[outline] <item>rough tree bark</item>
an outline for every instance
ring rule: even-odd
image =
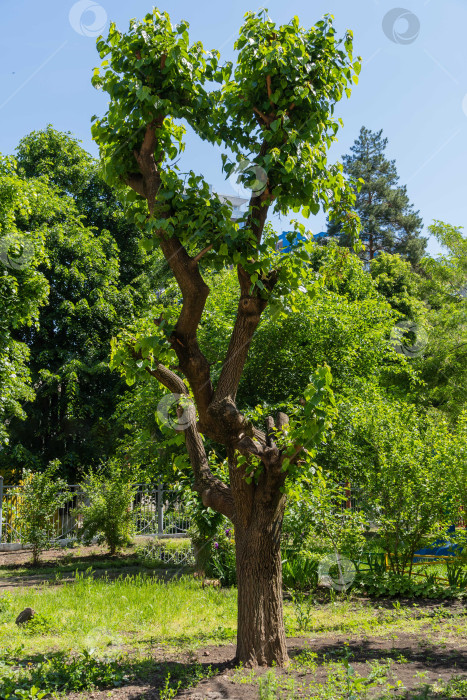
[[[282,513],[266,510],[257,512],[247,528],[235,526],[238,599],[237,657],[245,666],[270,665],[274,662],[281,667],[288,661],[283,615],[281,557],[280,548],[280,535],[283,513],[282,507]]]
[[[237,658],[247,666],[270,665],[274,662],[281,666],[286,664],[288,660],[283,617],[282,584],[282,571],[280,545],[280,538],[286,499],[279,489],[284,480],[283,476],[275,475],[273,489],[270,474],[262,474],[256,486],[245,484],[243,470],[238,467],[235,451],[229,453],[229,469],[235,504],[235,532],[238,605]]]

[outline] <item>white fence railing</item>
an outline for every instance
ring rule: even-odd
[[[166,488],[161,484],[138,484],[133,501],[132,511],[134,516],[137,535],[143,535],[167,537],[178,537],[186,535],[190,525],[190,519],[179,493]],[[0,475],[0,544],[21,543],[21,502],[22,486],[3,486],[3,480]],[[66,492],[69,497],[63,507],[58,509],[54,518],[55,530],[53,541],[60,542],[77,539],[80,525],[79,518],[75,516],[76,508],[86,501],[86,495],[80,485],[69,485]]]

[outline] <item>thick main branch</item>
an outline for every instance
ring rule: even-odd
[[[205,414],[213,395],[209,364],[199,347],[196,336],[198,326],[202,315],[209,290],[200,273],[196,258],[192,259],[176,234],[169,237],[161,230],[158,235],[160,246],[166,260],[172,271],[182,293],[182,309],[170,339],[181,369],[185,375],[193,391],[198,409],[201,415]],[[161,186],[161,179],[159,165],[154,156],[158,138],[158,130],[162,125],[164,117],[160,116],[147,125],[141,147],[134,154],[140,170],[140,174],[132,174],[127,180],[127,184],[147,199],[149,212],[152,218],[155,214],[157,209],[157,196]],[[163,207],[158,213],[163,218],[168,217],[169,211]]]
[[[210,469],[203,442],[196,426],[196,421],[193,414],[193,418],[185,428],[184,433],[187,451],[195,478],[193,487],[201,496],[205,507],[210,507],[233,520],[235,519],[235,509],[231,489],[219,479],[213,475]],[[169,369],[159,362],[154,368],[146,368],[148,372],[173,393],[189,397],[189,391],[182,379]],[[141,357],[140,353],[133,352],[136,356]]]

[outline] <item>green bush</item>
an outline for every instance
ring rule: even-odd
[[[455,588],[444,585],[437,580],[436,574],[428,573],[423,577],[417,578],[417,580],[410,576],[396,574],[392,572],[388,572],[384,574],[375,574],[373,573],[361,574],[356,581],[354,590],[363,592],[367,595],[374,597],[417,597],[439,599],[457,597],[463,598],[462,592]]]
[[[453,561],[446,561],[446,567],[448,583],[452,587],[457,587],[461,589],[467,589],[467,565],[466,556],[462,555],[461,557],[453,557]]]
[[[282,570],[283,584],[285,588],[297,590],[315,590],[318,585],[318,568],[321,555],[316,553],[309,552],[296,555],[291,553],[287,559],[283,560]]]
[[[236,585],[236,560],[235,547],[234,530],[232,525],[228,526],[222,525],[216,534],[216,538],[213,543],[213,552],[207,571],[208,575],[219,579],[223,585],[228,586]]]
[[[365,537],[368,527],[364,514],[346,509],[347,491],[345,485],[336,483],[329,474],[325,474],[317,468],[310,483],[296,484],[289,494],[289,499],[284,520],[284,536],[281,549],[283,564],[282,574],[284,586],[295,591],[312,591],[317,588],[319,580],[319,564],[332,557],[342,556],[357,565],[367,544]]]
[[[124,671],[118,660],[109,661],[95,658],[91,652],[84,650],[78,655],[73,657],[61,652],[54,654],[49,657],[45,656],[36,664],[25,667],[0,660],[1,677],[0,682],[0,698],[33,698],[37,699],[57,693],[90,691],[99,688],[109,688],[121,686],[127,679]]]
[[[196,570],[201,576],[210,575],[211,563],[214,550],[214,543],[220,528],[226,520],[221,514],[214,511],[210,508],[205,508],[200,498],[188,496],[186,501],[190,515],[191,525],[188,533],[192,542],[196,562],[195,566]]]
[[[136,491],[136,487],[128,481],[128,476],[115,461],[108,465],[107,474],[102,470],[98,472],[88,474],[83,484],[86,502],[74,511],[76,516],[82,520],[79,530],[79,539],[88,544],[95,538],[100,542],[106,542],[112,556],[120,548],[130,544],[135,531],[135,511],[132,507]]]
[[[27,634],[32,636],[37,635],[37,636],[50,634],[49,633],[53,630],[53,626],[51,622],[47,617],[40,614],[41,613],[36,613],[32,619],[25,623],[21,625],[23,632]]]
[[[366,495],[366,507],[367,517],[378,529],[380,546],[387,555],[392,572],[397,575],[412,574],[415,552],[440,537],[459,518],[459,505],[463,503],[465,484],[460,475],[465,473],[465,458],[456,446],[461,438],[461,433],[454,433],[445,419],[418,412],[415,407],[399,402],[381,401],[375,401],[371,412],[365,404],[355,411],[354,419],[356,428],[365,444],[366,454],[361,463],[361,484]]]
[[[21,533],[21,538],[23,543],[31,546],[34,566],[38,564],[41,552],[51,548],[53,538],[57,531],[57,523],[55,519],[57,515],[57,510],[65,504],[69,497],[66,482],[62,479],[57,477],[56,473],[60,462],[55,460],[48,465],[45,471],[41,473],[26,472],[22,487],[19,506],[18,523]]]
[[[210,509],[204,507],[201,501],[197,499],[191,503],[191,519],[192,523],[189,533],[192,542],[195,559],[195,568],[199,575],[219,579],[224,586],[236,585],[236,572],[235,549],[234,528],[228,519]]]

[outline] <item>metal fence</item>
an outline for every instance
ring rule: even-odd
[[[179,494],[161,484],[137,484],[132,509],[137,535],[172,537],[185,536],[190,526],[190,518]],[[6,544],[21,543],[21,512],[22,486],[3,486],[3,480],[0,476],[0,545]],[[57,510],[54,517],[54,535],[52,539],[58,543],[78,539],[81,520],[75,511],[79,506],[86,503],[86,495],[80,485],[69,485],[66,492],[68,497],[65,505]]]

